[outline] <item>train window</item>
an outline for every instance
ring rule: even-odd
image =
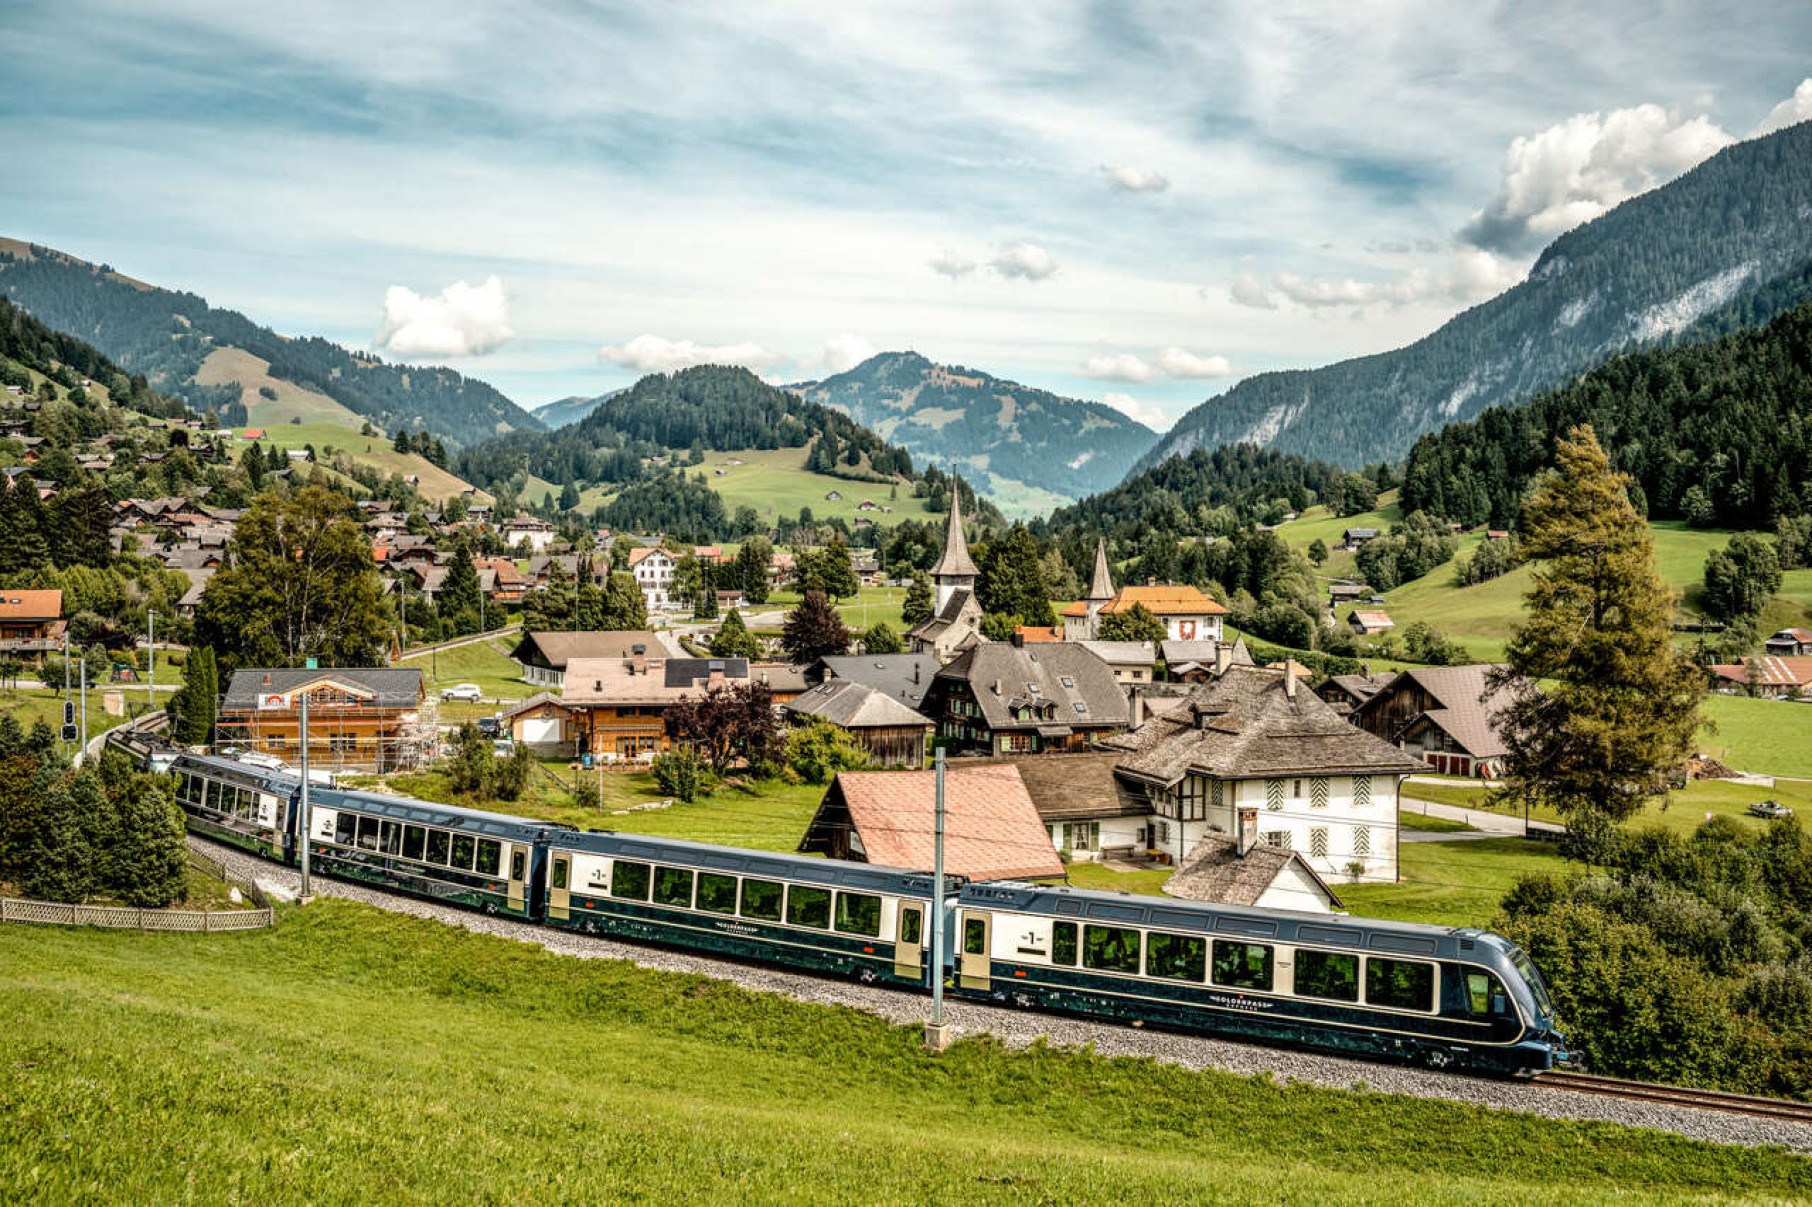
[[[1234,988],[1269,991],[1273,986],[1273,949],[1270,945],[1221,940],[1216,940],[1213,945],[1213,983]]]
[[[358,824],[357,844],[359,848],[374,851],[378,849],[378,840],[379,824],[378,819],[364,816],[359,816]]]
[[[569,888],[569,858],[564,856],[554,858],[550,882],[550,888],[558,890]]]
[[[1091,969],[1137,975],[1140,965],[1140,934],[1136,929],[1089,925],[1084,928],[1082,959],[1083,966]]]
[[[923,914],[921,909],[915,906],[902,906],[899,913],[898,931],[900,943],[917,946],[921,944],[923,929]]]
[[[339,845],[348,846],[354,845],[357,816],[346,812],[337,813],[334,841]]]
[[[694,873],[690,870],[666,867],[657,867],[654,872],[653,885],[653,899],[655,903],[676,907],[691,908]]]
[[[741,914],[745,917],[766,921],[781,921],[784,887],[779,883],[761,880],[745,879],[741,887]]]
[[[472,869],[475,846],[474,839],[469,835],[455,833],[452,838],[450,866],[457,870],[469,871]]]
[[[736,912],[738,883],[736,877],[718,873],[699,873],[697,891],[698,908],[710,912],[729,915]]]
[[[827,889],[794,885],[788,887],[787,921],[794,925],[824,929],[829,929],[831,909],[831,892]]]
[[[1158,933],[1152,933],[1147,936],[1146,949],[1146,971],[1149,976],[1200,983],[1205,979],[1207,940],[1200,937]]]
[[[1494,975],[1481,971],[1468,971],[1464,978],[1468,1011],[1474,1018],[1484,1018],[1509,1014],[1509,1003],[1505,990]]]
[[[1366,999],[1368,1004],[1394,1009],[1430,1011],[1434,1003],[1434,966],[1428,963],[1372,957],[1366,961]]]
[[[845,933],[876,937],[880,936],[881,908],[881,899],[875,895],[844,892],[839,892],[836,898],[835,929]]]
[[[971,955],[987,955],[987,924],[984,918],[966,918],[964,925],[964,953]]]
[[[425,830],[422,826],[408,825],[404,830],[402,853],[405,858],[418,861],[422,859],[425,847]]]
[[[391,855],[398,855],[401,849],[402,827],[400,823],[392,821],[383,821],[381,832],[381,849],[384,854]]]
[[[617,860],[613,864],[611,895],[619,898],[644,901],[648,899],[651,874],[650,864]]]
[[[501,844],[495,839],[478,839],[476,850],[476,870],[480,875],[492,877],[498,876],[501,862]]]
[[[1295,953],[1295,994],[1336,1001],[1357,1002],[1359,997],[1358,972],[1359,959],[1356,955],[1297,949]]]
[[[526,865],[526,853],[519,848],[512,852],[510,862],[510,879],[514,881],[521,881],[525,879]]]
[[[1077,964],[1078,950],[1077,924],[1057,921],[1052,927],[1052,963],[1059,965],[1073,967]]]
[[[445,866],[449,860],[450,836],[445,830],[428,830],[427,838],[426,857],[428,862]]]

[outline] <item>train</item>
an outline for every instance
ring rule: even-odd
[[[1217,905],[1045,885],[947,877],[942,900],[928,872],[597,830],[366,791],[310,785],[307,843],[313,872],[524,922],[930,993],[937,977],[953,997],[1258,1043],[1506,1077],[1529,1077],[1568,1060],[1541,972],[1517,945],[1489,931]],[[185,752],[170,764],[178,801],[193,832],[287,865],[300,859],[300,780],[279,770]],[[943,944],[934,947],[933,911],[941,911]]]

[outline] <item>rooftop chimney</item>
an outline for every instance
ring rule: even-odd
[[[1217,678],[1224,675],[1232,664],[1232,647],[1227,643],[1223,641],[1217,644],[1215,659],[1215,673]]]
[[[993,682],[992,686],[993,694],[1000,696],[1002,689],[1002,681],[997,677]]]
[[[1236,829],[1236,844],[1237,854],[1243,858],[1256,843],[1257,819],[1257,810],[1250,808],[1241,808],[1238,812],[1238,823]]]
[[[921,680],[921,665],[915,660],[913,667],[912,682],[917,685]]]
[[[1284,666],[1285,689],[1286,697],[1293,702],[1297,695],[1297,677],[1292,660],[1286,659]]]
[[[639,643],[631,646],[631,674],[647,674],[647,667],[646,646]]]

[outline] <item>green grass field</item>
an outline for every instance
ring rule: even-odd
[[[918,1029],[695,977],[559,957],[527,945],[326,899],[263,931],[211,937],[0,927],[0,1069],[0,1183],[8,1202],[859,1202],[1538,1201],[1566,1195],[1591,1201],[1716,1197],[1788,1201],[1812,1196],[1812,1162],[1774,1150],[1720,1148],[1654,1132],[1497,1113],[1462,1104],[1295,1086],[1066,1050],[1013,1051],[972,1039],[935,1058],[920,1050]]]
[[[266,434],[262,442],[268,454],[271,449],[300,449],[312,443],[323,468],[330,466],[335,454],[344,452],[357,464],[370,467],[384,474],[418,477],[417,488],[426,499],[442,502],[462,492],[468,484],[453,474],[432,464],[416,453],[398,454],[387,436],[360,436],[358,426],[347,426],[331,421],[305,422],[300,424],[284,423],[262,427]],[[242,439],[232,448],[235,459],[242,453],[245,443]],[[489,502],[490,496],[480,491],[479,498]],[[234,430],[241,437],[246,427]]]
[[[840,517],[852,526],[859,515],[869,518],[878,526],[887,527],[907,519],[920,520],[934,519],[923,500],[912,496],[909,484],[899,483],[898,498],[890,497],[893,483],[852,480],[807,471],[804,467],[807,449],[721,451],[708,453],[702,465],[686,467],[687,474],[703,474],[708,485],[722,497],[727,511],[746,505],[754,508],[765,525],[796,516],[808,506],[819,521]],[[613,496],[613,489],[595,485],[581,492],[581,509],[587,513]],[[872,500],[877,507],[867,512],[858,510],[863,500]],[[826,499],[832,491],[842,496],[839,500]],[[539,500],[539,493],[525,496]]]
[[[468,682],[478,684],[486,696],[509,700],[525,699],[539,690],[521,679],[521,667],[507,656],[521,637],[517,631],[506,635],[426,654],[411,654],[394,664],[400,668],[422,669],[429,693],[437,695],[442,688]],[[489,715],[497,710],[486,704],[479,715]],[[448,712],[448,706],[443,705],[442,712],[454,720]]]
[[[87,726],[84,737],[91,739],[149,710],[150,691],[147,685],[90,685],[88,691]],[[14,716],[28,733],[36,721],[43,720],[55,729],[60,729],[63,712],[63,693],[60,686],[53,688],[24,688],[0,690],[0,714]],[[112,716],[105,713],[103,693],[120,690],[126,715]],[[167,683],[171,687],[181,684],[180,672],[170,668]],[[155,698],[161,703],[167,703],[172,693],[160,687]],[[80,694],[72,688],[71,699],[77,701],[77,724],[81,722]]]
[[[1782,779],[1770,787],[1715,780],[1693,781],[1681,790],[1656,797],[1625,824],[1632,827],[1657,826],[1681,833],[1690,833],[1706,820],[1708,815],[1728,817],[1743,825],[1758,827],[1768,823],[1747,814],[1749,804],[1773,798],[1789,805],[1802,817],[1812,817],[1812,782]],[[1454,779],[1436,783],[1420,781],[1404,784],[1404,798],[1475,809],[1486,809],[1486,788],[1474,781]],[[1535,820],[1558,822],[1562,819],[1550,809],[1534,809],[1529,815]]]
[[[1737,770],[1787,776],[1812,777],[1812,704],[1716,695],[1705,699],[1704,711],[1716,725],[1716,730],[1701,733],[1700,748]]]
[[[1538,871],[1564,871],[1568,866],[1554,844],[1511,837],[1447,842],[1404,842],[1399,846],[1399,882],[1395,884],[1333,884],[1334,889],[1352,913],[1362,916],[1454,926],[1488,926],[1502,899],[1520,875]]]

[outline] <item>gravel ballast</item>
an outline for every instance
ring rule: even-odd
[[[1280,1082],[1438,1098],[1559,1119],[1594,1120],[1661,1130],[1712,1143],[1777,1146],[1812,1154],[1812,1125],[1689,1108],[1598,1097],[1522,1083],[1489,1080],[1285,1049],[1278,1049],[993,1006],[947,997],[944,1010],[959,1035],[989,1034],[1010,1047],[1027,1047],[1041,1040],[1055,1046],[1091,1046],[1102,1055],[1146,1057],[1194,1069],[1210,1069],[1245,1075],[1267,1074]],[[537,944],[554,953],[586,959],[621,959],[651,969],[707,976],[802,1001],[858,1009],[897,1024],[921,1024],[929,1014],[929,999],[923,995],[727,961],[703,955],[621,942],[475,913],[371,888],[316,876],[313,891],[492,935]],[[225,862],[232,871],[292,899],[300,882],[297,871],[193,836],[191,846]]]

